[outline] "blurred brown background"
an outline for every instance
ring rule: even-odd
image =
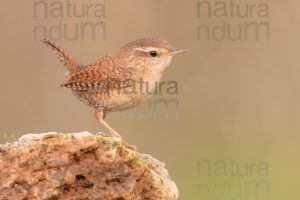
[[[94,22],[101,21],[106,24],[106,39],[98,35],[93,41],[88,34],[84,38],[71,41],[61,36],[57,41],[61,46],[84,63],[88,63],[118,48],[129,41],[144,37],[156,37],[165,39],[175,46],[191,50],[187,54],[176,57],[164,77],[165,81],[176,80],[179,84],[179,95],[172,96],[165,94],[153,98],[177,99],[180,105],[180,118],[175,117],[175,111],[171,109],[169,117],[165,117],[163,108],[159,106],[156,117],[127,116],[134,111],[129,111],[108,115],[108,122],[131,143],[136,145],[140,151],[148,153],[165,162],[179,188],[181,199],[203,199],[199,187],[206,179],[208,186],[214,177],[200,176],[197,172],[197,160],[208,160],[212,162],[218,160],[228,161],[233,160],[241,164],[264,162],[268,163],[269,176],[259,178],[252,176],[247,178],[258,180],[265,179],[270,187],[270,199],[299,199],[300,161],[299,155],[300,151],[300,68],[299,53],[300,17],[299,10],[300,2],[296,0],[282,1],[276,0],[235,2],[245,9],[245,4],[267,4],[269,8],[269,17],[251,17],[244,19],[235,18],[197,17],[197,1],[193,0],[182,1],[178,0],[152,1],[129,0],[125,1],[110,0],[104,1],[70,1],[79,11],[82,5],[94,5],[101,3],[105,5],[105,17],[96,17],[91,9],[90,17],[44,17],[44,10],[39,7],[36,18],[34,14],[34,1],[28,1],[0,1],[1,44],[0,53],[1,62],[0,83],[1,90],[0,107],[0,136],[2,143],[11,139],[10,134],[18,136],[27,133],[36,133],[52,131],[63,132],[76,132],[85,131],[96,132],[105,130],[93,118],[93,111],[73,97],[69,90],[58,87],[64,80],[64,69],[53,53],[39,41],[41,34],[34,38],[34,30],[35,26],[53,27],[61,22],[67,24],[71,31],[78,23],[90,21]],[[268,22],[270,26],[270,39],[255,40],[252,32],[248,40],[240,41],[215,41],[197,37],[197,26],[202,25],[215,26],[223,21],[229,22],[237,30],[238,24],[242,21]],[[235,177],[217,177],[229,181]],[[256,199],[246,194],[243,199]],[[138,111],[143,114],[148,112],[147,108]],[[222,200],[232,199],[224,194]],[[45,1],[51,10],[51,1]],[[205,199],[217,199],[211,195]],[[245,180],[240,178],[241,184]]]

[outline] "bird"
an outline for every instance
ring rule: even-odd
[[[154,38],[144,38],[133,41],[123,46],[117,51],[110,53],[95,61],[89,64],[81,64],[78,60],[63,49],[54,42],[46,38],[42,38],[42,42],[52,49],[67,70],[66,75],[66,82],[60,85],[71,90],[75,97],[90,107],[95,109],[94,115],[97,120],[108,129],[112,137],[116,137],[121,138],[121,135],[116,131],[106,122],[105,118],[108,113],[126,110],[132,108],[136,105],[149,99],[152,95],[155,88],[162,78],[162,76],[167,68],[171,63],[172,59],[175,55],[187,52],[187,50],[172,47],[166,40]]]

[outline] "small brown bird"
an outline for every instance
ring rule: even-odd
[[[164,40],[149,38],[144,38],[125,45],[115,52],[105,56],[91,64],[83,65],[79,63],[76,59],[50,40],[44,39],[42,41],[55,52],[59,59],[64,65],[68,71],[66,75],[67,81],[61,86],[71,89],[73,93],[78,99],[96,110],[95,115],[96,119],[104,125],[114,137],[121,137],[118,133],[108,125],[108,123],[104,120],[107,113],[117,111],[125,110],[131,108],[137,104],[148,99],[155,89],[162,77],[162,74],[170,63],[174,55],[185,52],[185,50],[174,48]]]

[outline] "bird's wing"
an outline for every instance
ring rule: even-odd
[[[115,63],[108,57],[104,57],[102,60],[98,61],[94,64],[91,64],[86,66],[77,72],[72,76],[69,79],[66,83],[62,84],[63,87],[71,88],[71,89],[76,91],[99,92],[106,92],[111,90],[120,88],[129,87],[135,84],[133,80],[133,70],[134,69],[120,66],[120,63]]]

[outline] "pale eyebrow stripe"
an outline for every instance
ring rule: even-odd
[[[147,52],[152,51],[156,51],[156,49],[154,48],[149,47],[151,48],[146,48],[138,47],[133,50]]]

